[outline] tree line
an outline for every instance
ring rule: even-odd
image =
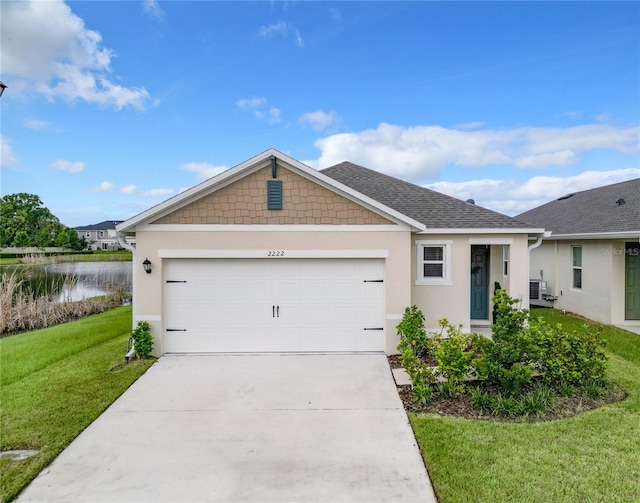
[[[66,227],[43,204],[38,195],[25,193],[15,193],[0,198],[0,248],[11,247],[21,248],[30,247],[44,248],[49,247],[60,247],[81,250],[87,248],[88,244],[84,237],[80,238],[74,228]]]

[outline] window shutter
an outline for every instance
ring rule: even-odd
[[[281,210],[283,206],[282,197],[282,180],[268,180],[267,183],[267,209],[272,210]]]

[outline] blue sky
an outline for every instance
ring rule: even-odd
[[[0,78],[8,87],[1,99],[1,193],[32,192],[68,227],[128,218],[201,181],[273,147],[317,169],[348,160],[513,216],[563,194],[640,177],[640,2],[289,2],[129,1],[79,2],[2,0]]]

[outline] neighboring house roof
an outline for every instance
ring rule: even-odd
[[[107,220],[109,221],[104,221],[97,224],[90,225],[84,226],[79,226],[75,227],[76,230],[81,231],[107,230],[115,229],[117,225],[123,222],[122,220]]]
[[[605,235],[612,235],[616,233],[635,233],[640,234],[640,178],[632,180],[569,194],[519,215],[515,218],[543,227],[553,232],[550,237],[566,235],[588,235],[592,234]]]
[[[485,208],[369,169],[349,162],[343,162],[334,166],[321,170],[320,172],[385,205],[422,223],[429,229],[487,229],[491,228],[508,229],[529,229],[534,230],[534,226]]]

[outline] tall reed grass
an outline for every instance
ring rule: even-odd
[[[121,287],[112,287],[107,295],[78,301],[65,300],[60,302],[48,295],[36,296],[31,291],[22,288],[22,280],[14,273],[9,274],[3,273],[0,279],[0,336],[38,329],[75,320],[122,305],[127,296]]]

